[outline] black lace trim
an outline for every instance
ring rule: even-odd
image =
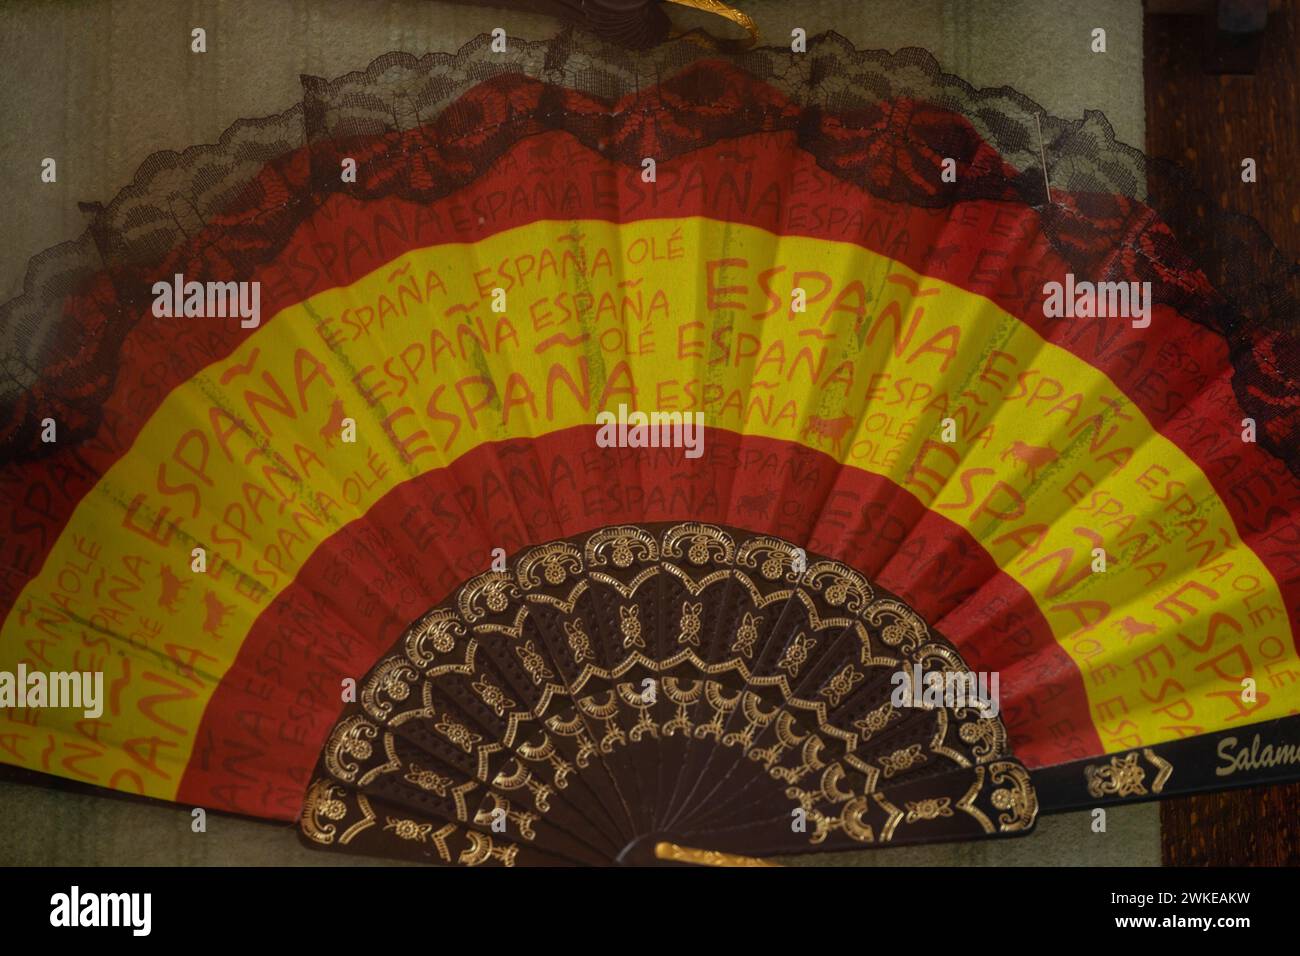
[[[236,122],[216,144],[153,154],[111,204],[85,207],[94,217],[84,236],[33,257],[20,296],[0,307],[0,462],[28,460],[50,452],[38,439],[40,412],[22,397],[38,385],[67,408],[60,447],[95,434],[103,400],[112,391],[120,343],[148,305],[146,276],[207,229],[223,227],[221,279],[238,278],[278,254],[296,226],[334,189],[350,189],[335,175],[300,179],[295,168],[306,145],[308,162],[332,162],[341,140],[412,131],[437,122],[442,151],[454,137],[463,177],[422,184],[410,175],[389,177],[367,194],[396,194],[428,200],[458,189],[519,136],[545,128],[567,128],[611,158],[640,163],[631,124],[654,124],[657,145],[668,155],[761,130],[792,130],[823,167],[885,199],[935,208],[981,199],[1022,202],[1041,211],[1044,234],[1073,269],[1098,279],[1151,279],[1155,298],[1224,337],[1234,366],[1233,387],[1243,413],[1257,418],[1261,444],[1300,477],[1300,339],[1296,304],[1300,294],[1300,264],[1278,250],[1255,219],[1221,211],[1180,168],[1120,143],[1101,112],[1072,122],[1047,115],[1031,100],[1009,88],[978,90],[943,71],[925,50],[861,51],[833,32],[814,38],[803,56],[770,47],[722,57],[685,38],[638,54],[567,31],[546,42],[510,41],[508,54],[492,53],[484,36],[453,54],[386,54],[359,72],[330,81],[304,76],[304,102],[274,117]],[[874,144],[905,152],[919,170],[938,156],[970,156],[982,139],[1002,160],[940,187],[938,176],[905,176],[861,160],[852,147]],[[487,83],[546,83],[538,108],[526,115],[493,115],[464,94]],[[728,78],[740,73],[756,78],[780,95],[768,101],[728,102]],[[306,187],[275,196],[262,172],[273,163],[284,164],[282,183]],[[65,308],[70,297],[92,295],[99,314],[89,317]],[[566,89],[603,101],[607,109],[573,110]],[[1039,125],[1054,201],[1048,205],[1040,157]]]

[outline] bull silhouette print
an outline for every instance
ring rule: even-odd
[[[333,448],[333,441],[341,437],[342,426],[345,415],[342,399],[335,399],[332,405],[329,419],[325,425],[319,430],[319,434],[324,440],[327,448]]]
[[[742,515],[762,517],[767,516],[776,497],[777,493],[774,488],[767,491],[751,495],[743,495],[739,498],[737,511]]]
[[[1004,462],[1009,454],[1016,461],[1024,464],[1030,480],[1036,480],[1038,469],[1051,464],[1059,458],[1059,454],[1049,446],[1033,446],[1017,440],[1004,450],[999,460]]]
[[[800,437],[806,437],[810,434],[816,437],[819,445],[822,438],[829,438],[836,453],[840,453],[841,443],[854,424],[854,418],[849,415],[843,415],[833,419],[824,418],[811,414]]]

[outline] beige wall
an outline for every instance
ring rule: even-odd
[[[554,33],[556,22],[544,16],[415,0],[10,0],[0,5],[0,170],[0,203],[4,226],[0,242],[0,302],[18,293],[29,256],[80,234],[87,223],[79,201],[108,202],[152,152],[214,141],[235,119],[273,114],[299,101],[301,73],[332,77],[361,68],[393,48],[411,52],[448,51],[498,24],[514,35],[537,39]],[[1124,141],[1141,144],[1144,132],[1141,72],[1141,0],[732,0],[754,15],[765,38],[784,43],[795,24],[814,34],[833,28],[864,48],[926,47],[947,70],[978,86],[1012,85],[1060,117],[1079,117],[1085,109],[1103,109]],[[1094,25],[1108,29],[1108,53],[1091,55],[1087,40]],[[58,160],[58,183],[39,183],[40,161],[47,156]],[[190,30],[197,25],[208,31],[208,53],[190,53]],[[717,22],[715,18],[682,8],[671,13],[683,25]]]

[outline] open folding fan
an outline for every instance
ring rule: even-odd
[[[322,848],[459,863],[591,863],[726,859],[1026,833],[1038,812],[1295,775],[1300,547],[1294,271],[1277,257],[1256,275],[1239,267],[1264,241],[1244,219],[1196,220],[1182,182],[1114,141],[1103,119],[1053,120],[1011,91],[972,91],[919,51],[862,53],[831,34],[799,53],[767,48],[725,57],[683,40],[637,55],[569,37],[494,52],[487,37],[452,55],[392,55],[335,82],[307,78],[301,107],[231,129],[216,146],[155,157],[80,241],[34,259],[24,296],[6,306],[2,670],[105,672],[105,713],[14,707],[0,721],[3,760],[115,789],[301,824],[304,839]],[[257,282],[260,310],[213,318],[224,285]]]

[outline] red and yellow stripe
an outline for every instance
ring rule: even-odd
[[[353,617],[339,609],[326,573],[370,534],[394,535],[433,493],[465,496],[465,463],[502,461],[490,442],[527,438],[553,462],[581,456],[596,409],[618,405],[704,411],[716,447],[762,448],[793,470],[801,445],[818,451],[821,500],[785,480],[775,501],[824,500],[824,508],[786,522],[815,548],[860,565],[912,600],[978,663],[993,627],[961,629],[971,610],[996,599],[1020,616],[1032,654],[999,648],[987,665],[1016,671],[1026,760],[1043,763],[1132,746],[1291,712],[1284,679],[1296,670],[1282,535],[1272,517],[1279,501],[1220,494],[1203,442],[1183,439],[1202,405],[1170,401],[1205,368],[1227,368],[1213,337],[1167,310],[1152,325],[1187,357],[1151,384],[1154,342],[1118,323],[1109,338],[1044,322],[1036,304],[1041,283],[1058,272],[1029,210],[980,204],[941,214],[901,209],[827,183],[792,202],[798,177],[825,176],[786,142],[756,136],[753,169],[776,185],[780,202],[720,203],[727,191],[703,154],[681,161],[677,187],[617,218],[581,191],[562,222],[526,196],[542,186],[508,158],[473,187],[430,210],[341,199],[308,223],[262,279],[278,314],[249,336],[184,319],[170,361],[145,326],[129,342],[103,433],[123,440],[85,449],[86,478],[66,483],[57,529],[30,551],[0,642],[0,666],[105,667],[114,691],[109,717],[93,725],[44,726],[45,714],[11,716],[0,729],[0,751],[11,761],[164,797],[211,795],[230,808],[285,817],[333,715],[338,675],[362,671],[404,624],[471,570],[469,540],[531,541],[615,520],[691,517],[783,531],[779,515],[740,506],[770,489],[738,468],[708,497],[678,498],[647,458],[633,475],[572,486],[658,489],[659,499],[598,508],[557,482],[549,522],[484,503],[461,514],[452,553],[426,581],[409,565],[369,582],[374,604],[398,598],[387,615]],[[340,647],[305,675],[313,605]],[[943,573],[971,551],[965,589],[943,585],[926,595],[925,575]],[[337,399],[360,426],[356,446],[336,441]],[[189,577],[188,552],[197,543],[216,554],[205,579]],[[487,308],[490,288],[506,286],[510,305],[503,317]],[[1106,575],[1085,573],[1095,545],[1112,556]],[[1257,705],[1240,702],[1240,677],[1260,680]],[[1075,702],[1054,728],[1051,699],[1034,687]],[[793,284],[808,289],[808,312],[788,312]],[[942,417],[961,423],[957,445],[938,440]],[[571,180],[612,167],[588,153]],[[969,593],[957,616],[937,596]],[[729,474],[712,455],[694,476]],[[903,524],[891,539],[878,536],[890,518]],[[526,201],[497,205],[520,188]]]

